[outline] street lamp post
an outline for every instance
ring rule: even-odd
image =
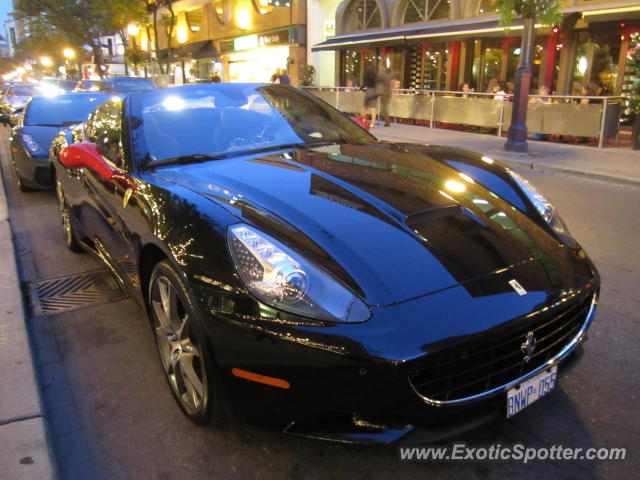
[[[66,71],[67,79],[69,79],[69,73],[68,73],[70,61],[75,58],[75,52],[73,49],[69,48],[65,48],[64,50],[63,48],[63,55],[65,58],[65,67]]]
[[[516,74],[515,89],[513,99],[513,106],[511,123],[508,132],[508,138],[505,144],[505,150],[516,152],[528,152],[526,119],[528,98],[530,90],[532,74],[532,62],[535,34],[535,18],[525,18],[521,49],[520,63]]]

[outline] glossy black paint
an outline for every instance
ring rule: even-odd
[[[66,93],[52,98],[42,97],[36,97],[28,101],[18,124],[13,128],[9,139],[12,159],[16,172],[22,184],[33,189],[43,189],[52,187],[51,168],[49,158],[49,151],[53,141],[58,134],[69,127],[70,120],[80,123],[94,107],[110,98],[108,94],[94,93]],[[38,119],[33,117],[31,110],[35,108],[50,111],[46,116],[46,124],[38,124]],[[58,101],[74,102],[72,111],[59,109]],[[25,135],[29,137],[39,148],[34,152],[24,140]]]
[[[599,279],[596,269],[569,233],[558,233],[546,224],[500,163],[483,161],[480,155],[457,149],[393,143],[346,144],[308,149],[283,149],[265,154],[146,169],[132,154],[141,135],[128,115],[129,99],[122,102],[107,102],[95,111],[84,126],[59,135],[52,145],[53,163],[70,207],[78,237],[110,266],[125,288],[144,306],[150,272],[157,261],[167,257],[182,274],[195,295],[216,361],[219,385],[230,413],[242,421],[273,426],[293,433],[341,441],[371,443],[398,441],[419,430],[430,440],[475,426],[499,415],[504,407],[504,393],[458,406],[428,406],[410,387],[408,373],[435,351],[493,336],[494,332],[516,329],[537,312],[567,302],[582,301],[598,293]],[[236,273],[226,247],[226,227],[242,221],[262,229],[316,263],[357,293],[371,307],[371,319],[361,324],[340,324],[298,317],[263,304],[249,294]],[[68,143],[82,141],[97,143],[114,169],[130,178],[129,184],[103,180],[94,171],[63,168],[56,155]],[[237,378],[230,373],[234,367],[290,381],[292,388],[285,390]],[[515,278],[529,293],[521,297],[507,284]],[[446,188],[450,179],[466,185],[463,193]]]

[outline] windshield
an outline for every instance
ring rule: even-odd
[[[109,78],[105,80],[113,86],[113,88],[121,92],[134,91],[143,91],[152,90],[155,88],[153,82],[150,80],[142,78]]]
[[[11,87],[8,93],[9,96],[32,96],[37,94],[35,87],[30,85],[21,85],[17,86]]]
[[[265,86],[241,84],[204,84],[161,90],[131,97],[132,125],[135,142],[135,156],[147,162],[153,162],[197,155],[227,155],[235,152],[248,153],[293,145],[310,146],[331,143],[362,143],[376,141],[374,137],[359,127],[345,115],[310,94],[290,86],[276,85]]]
[[[102,103],[111,97],[106,94],[70,94],[51,98],[45,97],[34,97],[28,105],[24,118],[24,126],[60,126],[69,125],[85,121],[89,113]]]

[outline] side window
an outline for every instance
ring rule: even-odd
[[[118,168],[124,168],[124,157],[121,138],[121,125],[122,103],[119,101],[108,101],[101,105],[90,115],[85,128],[85,136],[88,141],[96,144],[99,148],[102,155],[110,162]]]

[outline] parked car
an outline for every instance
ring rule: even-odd
[[[78,82],[74,80],[67,80],[55,78],[51,79],[45,79],[39,82],[36,86],[38,90],[40,95],[44,95],[48,96],[59,95],[63,93],[75,91],[74,90]]]
[[[81,80],[76,87],[76,91],[99,91],[117,94],[128,94],[156,89],[152,80],[138,77],[107,77],[102,80]]]
[[[0,100],[0,113],[9,115],[14,114],[16,110],[22,108],[31,97],[35,95],[39,95],[39,92],[34,84],[20,84],[18,85],[14,85],[6,88]]]
[[[504,416],[512,416],[555,388],[557,378],[582,351],[581,345],[596,310],[600,280],[593,264],[550,204],[528,181],[487,156],[455,148],[379,141],[345,115],[305,91],[284,85],[200,84],[133,94],[120,101],[106,101],[68,135],[60,134],[52,147],[57,199],[67,246],[73,251],[90,250],[107,264],[148,315],[164,374],[180,408],[191,420],[202,424],[227,412],[240,421],[273,426],[289,433],[330,440],[369,443],[432,441]]]
[[[11,155],[20,191],[26,191],[36,188],[48,188],[52,186],[51,169],[49,158],[49,149],[53,140],[59,132],[85,120],[88,114],[104,101],[112,97],[103,93],[76,93],[64,94],[52,97],[40,96],[34,97],[27,103],[22,118],[17,127],[13,129],[10,139]]]

